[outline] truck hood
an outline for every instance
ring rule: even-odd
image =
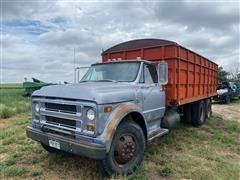
[[[84,83],[74,84],[58,85],[54,85],[43,87],[39,90],[35,91],[32,96],[52,97],[61,98],[76,99],[81,100],[94,101],[98,104],[114,103],[126,101],[130,101],[135,100],[135,95],[136,89],[133,84],[128,83],[116,82],[82,82]]]

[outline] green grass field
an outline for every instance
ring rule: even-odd
[[[4,84],[0,84],[0,89],[19,89],[23,88],[23,84],[21,83],[6,83]]]
[[[30,111],[30,99],[26,97],[23,97],[24,91],[24,90],[20,88],[18,89],[10,89],[2,88],[4,89],[0,89],[0,118],[8,118],[15,115],[25,112],[25,113]]]
[[[140,167],[131,175],[125,177],[121,176],[111,178],[116,179],[158,179],[162,178],[179,179],[229,179],[236,180],[240,178],[240,123],[233,121],[227,121],[215,115],[210,119],[200,128],[195,128],[185,125],[181,125],[164,137],[157,139],[147,145],[144,160]],[[14,178],[15,179],[102,179],[102,175],[99,169],[97,162],[95,161],[65,153],[51,154],[47,153],[39,144],[26,137],[25,130],[26,126],[31,124],[30,107],[29,103],[30,99],[22,96],[23,89],[0,89],[1,98],[0,103],[2,113],[2,109],[6,108],[11,112],[9,118],[3,119],[2,115],[0,121],[0,179]]]

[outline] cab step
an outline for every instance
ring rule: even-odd
[[[159,128],[161,129],[158,129],[152,132],[148,135],[148,139],[149,141],[153,140],[153,139],[164,135],[168,133],[169,131],[170,130],[163,128]]]

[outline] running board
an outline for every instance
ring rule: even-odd
[[[161,128],[152,132],[151,133],[150,135],[149,133],[148,140],[150,141],[157,137],[163,136],[164,135],[168,133],[170,131],[167,129]]]

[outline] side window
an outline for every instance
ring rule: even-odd
[[[146,84],[150,84],[157,83],[158,81],[157,73],[156,68],[153,64],[145,64],[144,67],[144,81]]]
[[[144,65],[144,79],[146,84],[153,84],[153,80],[150,73],[150,69],[148,65]]]
[[[154,64],[144,64],[142,73],[141,74],[139,81],[139,83],[143,83],[150,84],[157,83],[158,81],[158,76],[156,68]]]

